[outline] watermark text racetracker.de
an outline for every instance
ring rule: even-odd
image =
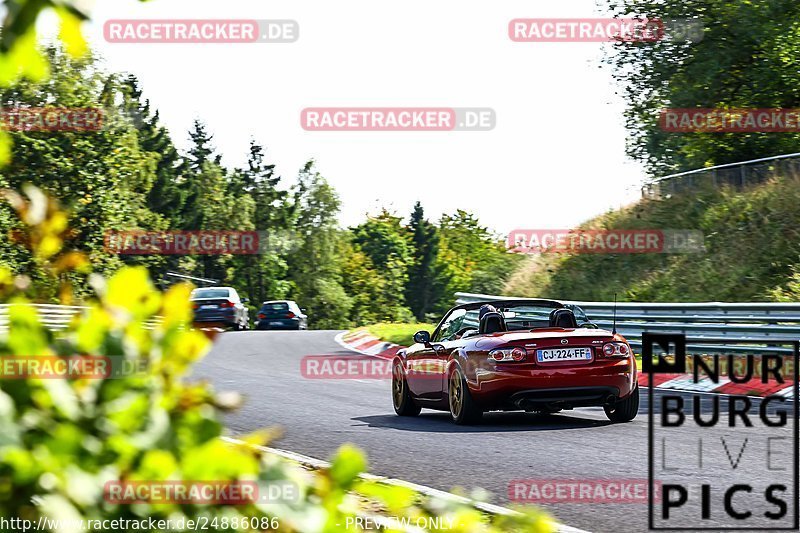
[[[106,21],[103,28],[105,40],[110,43],[191,43],[195,44],[212,43],[293,43],[299,38],[299,24],[293,20],[216,19],[116,19]]]
[[[226,230],[205,230],[193,231],[175,230],[155,231],[133,230],[108,230],[104,236],[104,248],[109,253],[121,255],[250,255],[288,251],[294,248],[299,242],[291,232],[273,232]]]
[[[6,107],[0,108],[0,127],[6,131],[23,132],[95,132],[103,129],[105,113],[103,109],[90,107],[81,108],[48,106],[44,107],[21,107]]]
[[[307,379],[320,379],[324,380],[335,379],[392,379],[392,360],[373,356],[346,356],[324,355],[309,355],[301,358],[301,376]]]
[[[374,356],[340,356],[332,355],[312,355],[304,356],[301,360],[301,376],[307,379],[324,380],[376,379],[374,380],[392,379],[395,365],[402,366],[402,370],[405,376],[417,379],[428,379],[442,381],[443,366],[430,361],[410,360],[396,364],[392,357]],[[467,360],[461,364],[466,372],[485,370],[493,370],[494,362],[488,357],[486,360]]]
[[[800,132],[800,108],[673,108],[662,110],[659,117],[659,125],[663,131],[682,133],[741,133],[764,132],[769,133]]]
[[[579,504],[616,503],[631,503],[648,504],[648,479],[517,479],[509,482],[508,493],[509,500],[517,503],[544,504],[572,503]],[[659,490],[660,486],[656,485],[656,499],[660,498]]]
[[[148,360],[122,356],[71,355],[66,356],[52,355],[2,355],[0,359],[0,380],[54,379],[59,380],[94,380],[119,379],[136,375],[144,375],[148,368]]]
[[[301,110],[301,127],[307,131],[488,131],[494,129],[496,122],[496,113],[492,108],[414,107],[312,107]]]
[[[704,236],[700,230],[644,229],[629,230],[625,229],[594,230],[590,229],[515,229],[508,234],[507,245],[509,252],[528,254],[561,253],[568,254],[620,254],[671,253],[700,253],[705,251]]]
[[[616,42],[655,43],[660,41],[696,43],[703,39],[703,25],[699,19],[666,19],[650,17],[629,17],[627,18],[520,18],[510,21],[508,27],[508,36],[512,41],[534,43],[583,42]]]
[[[115,480],[104,483],[104,500],[113,504],[135,504],[139,503],[164,504],[245,505],[255,503],[291,503],[299,501],[300,495],[299,487],[295,482],[287,480],[255,481],[240,480],[228,481],[144,480],[128,481]]]

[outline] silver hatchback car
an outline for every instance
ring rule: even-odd
[[[248,298],[241,298],[233,287],[206,287],[193,290],[190,297],[194,314],[194,323],[218,323],[238,331],[249,329],[249,320],[248,309],[244,304],[248,302]]]

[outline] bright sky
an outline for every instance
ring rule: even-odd
[[[243,164],[250,136],[267,147],[269,157],[287,181],[292,181],[305,161],[313,157],[342,200],[341,224],[351,226],[384,205],[406,216],[418,198],[430,219],[459,208],[476,213],[482,222],[503,235],[516,228],[565,228],[636,199],[643,174],[640,167],[626,158],[621,100],[615,94],[609,66],[600,66],[603,43],[514,43],[507,37],[508,21],[519,18],[600,16],[593,0],[507,0],[496,2],[465,0],[345,1],[315,0],[154,0],[144,3],[133,0],[98,0],[94,8],[94,22],[85,28],[92,45],[105,59],[106,69],[134,73],[180,147],[187,146],[187,131],[196,116],[207,123],[226,164]],[[106,20],[128,18],[201,18],[294,19],[300,24],[300,40],[290,44],[124,44],[104,42],[102,25]],[[305,107],[489,107],[495,109],[498,123],[493,131],[431,132],[308,132],[300,127],[300,112]]]

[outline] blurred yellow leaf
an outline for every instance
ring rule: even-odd
[[[339,448],[332,462],[329,472],[331,477],[337,485],[343,488],[348,488],[366,468],[367,464],[366,460],[362,451],[352,445],[346,444]]]
[[[127,267],[121,269],[108,280],[105,302],[109,305],[139,318],[151,316],[159,309],[160,301],[160,293],[156,292],[150,280],[147,269],[143,267]]]
[[[194,362],[205,354],[209,350],[211,342],[201,333],[193,330],[181,332],[174,341],[170,342],[165,348],[164,359],[164,364],[172,366],[180,373],[183,373],[187,366]]]
[[[21,299],[14,299],[8,309],[9,331],[7,345],[12,355],[24,356],[29,355],[43,355],[51,353],[49,341],[44,329],[41,325],[36,309]]]
[[[14,276],[10,269],[4,266],[0,266],[0,297],[6,294],[12,290],[14,286]]]
[[[249,447],[250,446],[265,446],[282,436],[283,432],[280,428],[275,427],[273,428],[264,428],[248,434],[247,435],[238,437],[238,439],[244,442],[243,446]]]
[[[0,166],[6,165],[11,162],[12,156],[12,140],[10,135],[5,130],[0,130]]]
[[[0,85],[7,86],[23,76],[33,81],[41,81],[49,76],[49,65],[46,59],[38,48],[35,28],[31,27],[25,34],[14,40],[10,50],[5,54],[0,54]]]
[[[192,312],[189,300],[192,288],[190,284],[180,283],[170,287],[164,294],[162,305],[162,312],[163,321],[161,327],[167,329],[175,325],[188,324],[192,319]]]
[[[60,273],[69,271],[88,272],[90,269],[90,264],[88,259],[84,253],[72,251],[65,254],[57,258],[54,262],[53,267],[56,273]]]
[[[113,325],[113,321],[111,317],[104,309],[98,308],[92,308],[82,317],[78,323],[76,333],[76,341],[78,349],[83,352],[92,354],[97,352],[102,345],[108,332]]]
[[[88,47],[81,30],[81,19],[66,8],[60,7],[55,9],[61,21],[61,25],[59,35],[65,46],[66,52],[75,57],[80,57],[86,54]]]
[[[37,257],[44,258],[49,258],[56,254],[61,250],[63,243],[62,239],[55,235],[44,235],[35,250],[34,250]]]

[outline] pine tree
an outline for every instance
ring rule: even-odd
[[[253,223],[261,238],[267,239],[259,254],[255,256],[247,256],[236,258],[236,263],[244,274],[244,279],[247,285],[247,292],[254,302],[285,297],[290,285],[285,281],[286,273],[286,251],[276,244],[288,235],[288,193],[277,188],[282,178],[274,172],[275,165],[267,163],[264,156],[264,148],[251,139],[249,149],[247,167],[233,172],[229,183],[231,192],[238,197],[247,196],[252,198],[255,206]]]
[[[438,299],[437,290],[435,262],[438,253],[439,239],[436,227],[424,218],[424,211],[419,200],[415,205],[411,215],[409,227],[411,231],[412,252],[413,258],[408,270],[408,282],[406,288],[406,302],[417,319],[423,321],[427,312],[432,310],[433,303]]]
[[[201,205],[204,190],[203,177],[208,171],[206,164],[213,163],[220,167],[220,155],[214,155],[215,150],[212,143],[213,135],[207,133],[206,126],[200,120],[195,120],[189,134],[192,144],[188,152],[185,170],[181,184],[181,189],[185,199],[185,203],[181,211],[180,228],[188,230],[197,230],[205,228],[205,219]]]
[[[155,154],[157,158],[155,180],[147,195],[147,204],[149,209],[164,216],[171,226],[177,226],[180,222],[180,216],[186,201],[185,196],[179,185],[185,165],[184,160],[174,145],[167,130],[159,124],[159,111],[152,112],[149,100],[143,100],[138,80],[130,74],[123,84],[127,93],[123,108],[127,120],[132,121],[139,134],[139,143],[142,149],[149,153]]]

